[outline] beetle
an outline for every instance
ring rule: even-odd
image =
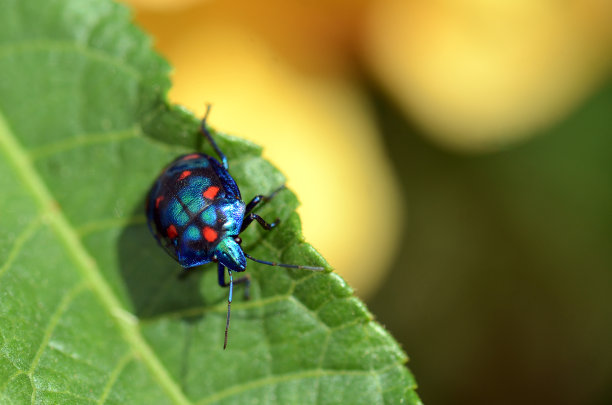
[[[242,199],[240,191],[234,179],[229,173],[228,160],[217,145],[207,127],[207,120],[210,110],[209,104],[200,126],[200,132],[208,139],[220,160],[202,153],[192,153],[179,156],[164,169],[155,181],[148,194],[146,206],[146,215],[149,228],[159,245],[185,269],[188,269],[216,261],[218,272],[218,282],[221,287],[229,287],[227,316],[223,349],[227,346],[233,288],[233,284],[245,284],[245,298],[249,299],[250,278],[248,274],[234,280],[231,272],[245,272],[247,264],[246,259],[267,265],[314,271],[323,271],[324,267],[286,264],[267,261],[254,258],[242,250],[240,234],[254,221],[266,230],[272,230],[280,223],[278,218],[272,223],[267,222],[253,211],[258,204],[269,200],[284,189],[284,184],[269,195],[257,195],[246,205]],[[225,279],[226,268],[229,278],[229,283]]]

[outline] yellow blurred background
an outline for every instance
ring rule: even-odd
[[[206,101],[215,105],[209,123],[218,130],[252,140],[265,147],[264,154],[288,177],[288,185],[300,197],[304,235],[368,303],[412,356],[411,368],[420,384],[419,392],[425,403],[606,403],[612,400],[612,358],[597,354],[611,334],[611,300],[601,298],[612,292],[610,245],[612,241],[611,198],[599,185],[608,184],[612,154],[612,143],[604,143],[612,133],[612,111],[605,115],[612,62],[612,2],[605,0],[532,1],[454,0],[335,0],[306,2],[290,0],[129,0],[137,22],[154,37],[156,48],[175,66],[169,99],[202,115]],[[579,269],[593,283],[580,285],[584,296],[571,289]],[[550,342],[548,338],[567,332],[564,338]],[[594,285],[601,290],[586,299]],[[588,267],[603,269],[591,274]]]

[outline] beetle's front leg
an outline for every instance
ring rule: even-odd
[[[218,284],[222,287],[231,287],[231,284],[245,284],[244,297],[246,300],[250,299],[250,279],[251,279],[249,274],[245,274],[245,275],[233,281],[230,272],[230,282],[225,282],[225,268],[222,264],[218,263]],[[231,301],[231,296],[232,288],[230,288],[230,303]],[[228,274],[230,271],[228,268]]]
[[[240,232],[241,233],[251,224],[253,220],[256,220],[263,228],[267,230],[271,230],[279,224],[280,220],[279,218],[276,218],[274,222],[268,223],[262,218],[259,215],[251,213],[244,217]]]
[[[284,189],[285,189],[285,185],[283,184],[267,196],[263,195],[258,195],[253,198],[246,206],[245,211],[245,217],[261,202],[265,202],[269,201],[278,193]]]

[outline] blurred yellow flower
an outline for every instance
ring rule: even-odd
[[[371,13],[364,55],[376,76],[409,115],[419,122],[432,138],[444,145],[466,150],[491,150],[533,133],[567,114],[588,95],[609,71],[612,52],[612,2],[604,0],[537,1],[527,0],[502,1],[492,0],[434,0],[430,1],[387,0],[376,3]]]

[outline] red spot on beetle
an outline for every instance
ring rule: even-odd
[[[219,187],[215,186],[210,186],[202,193],[203,197],[210,200],[213,200],[219,191]]]
[[[187,170],[186,170],[182,172],[178,179],[178,180],[182,180],[187,177],[191,174],[191,171]]]
[[[157,197],[155,201],[155,207],[156,209],[159,208],[160,201],[161,202],[164,198],[163,194],[162,196]]]
[[[202,233],[206,241],[210,242],[214,242],[217,238],[218,237],[218,233],[213,229],[210,227],[206,226],[202,229]]]
[[[170,239],[173,239],[177,237],[178,233],[174,225],[170,225],[167,229],[166,231],[167,235]]]
[[[193,159],[198,158],[201,156],[198,154],[190,154],[185,156],[180,160],[189,160]]]

